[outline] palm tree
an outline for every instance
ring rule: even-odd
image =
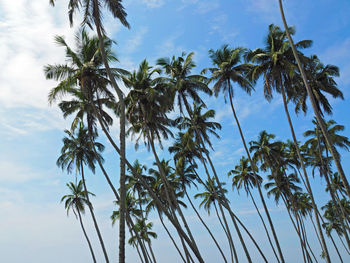
[[[316,55],[313,55],[309,57],[303,57],[303,63],[306,74],[309,82],[309,86],[311,87],[318,110],[323,117],[323,111],[328,114],[332,114],[332,107],[324,93],[330,94],[333,98],[339,98],[344,99],[343,94],[338,88],[334,77],[339,77],[339,68],[333,65],[324,65],[319,59]],[[307,99],[308,95],[303,82],[302,78],[300,74],[296,74],[296,79],[293,81],[297,92],[293,95],[297,96],[292,98],[296,105],[296,113],[301,109],[306,113],[307,109]]]
[[[152,149],[153,154],[166,190],[166,194],[168,203],[172,203],[173,200],[190,238],[191,241],[189,245],[200,261],[202,260],[199,251],[189,228],[179,206],[173,190],[167,179],[155,148],[155,141],[159,142],[160,147],[162,147],[161,143],[163,138],[167,139],[169,136],[173,136],[169,128],[172,124],[172,121],[167,117],[167,113],[171,109],[172,105],[169,97],[160,84],[158,79],[152,79],[154,73],[159,73],[159,69],[153,69],[145,59],[140,65],[138,71],[134,71],[130,76],[122,78],[126,86],[131,89],[125,101],[127,107],[126,114],[131,126],[128,133],[137,134],[136,147],[140,138],[143,137],[145,143],[147,147]],[[173,209],[172,214],[177,221],[176,215]]]
[[[238,193],[241,188],[243,188],[250,197],[258,214],[263,225],[270,244],[276,258],[279,263],[279,259],[277,255],[274,247],[271,241],[271,239],[263,218],[258,208],[250,189],[254,187],[257,187],[258,184],[261,185],[263,179],[259,176],[258,177],[258,181],[259,182],[255,181],[255,177],[251,167],[248,162],[250,162],[243,155],[238,165],[236,165],[234,169],[228,172],[228,176],[233,176],[232,179],[232,186],[233,190],[237,189]]]
[[[68,173],[72,173],[71,172],[74,167],[78,173],[80,173],[85,192],[88,193],[84,172],[84,166],[88,166],[88,167],[94,174],[95,168],[95,163],[97,158],[103,160],[102,155],[95,155],[95,153],[92,149],[92,143],[90,140],[87,129],[81,124],[80,125],[75,132],[65,130],[67,137],[63,137],[63,146],[61,150],[61,154],[56,163],[62,170],[66,169]],[[85,195],[87,200],[89,205],[88,205],[94,224],[104,255],[106,262],[109,262],[108,256],[105,247],[103,239],[100,231],[98,225],[92,206],[89,200],[89,196]],[[104,147],[102,144],[98,144],[94,143],[99,151],[103,151]]]
[[[85,196],[89,195],[87,194],[94,195],[93,193],[89,192],[85,192],[83,189],[83,184],[81,180],[79,180],[79,181],[76,185],[72,182],[66,184],[70,191],[70,194],[62,196],[61,202],[64,202],[65,206],[65,208],[67,211],[67,216],[69,215],[69,211],[72,210],[76,217],[78,216],[79,221],[83,232],[88,244],[92,258],[93,258],[93,262],[96,263],[96,260],[92,246],[85,229],[83,224],[82,217],[81,215],[85,213],[85,205],[89,206],[91,205]]]
[[[215,50],[209,50],[209,55],[215,68],[208,68],[211,73],[210,81],[216,81],[213,88],[216,96],[222,91],[225,95],[225,99],[228,93],[232,112],[240,134],[241,139],[249,161],[253,167],[253,171],[256,181],[259,179],[256,173],[257,167],[251,157],[246,143],[242,129],[233,104],[233,100],[234,92],[232,83],[235,83],[250,95],[254,89],[252,84],[247,77],[248,72],[252,69],[252,65],[248,64],[241,64],[247,49],[242,48],[237,48],[233,49],[228,47],[228,45],[224,45],[221,49]],[[271,221],[269,214],[268,218],[281,261],[284,262],[283,254],[279,244],[279,242]],[[262,200],[263,198],[260,186],[258,186],[258,192]],[[264,202],[262,206],[265,206]]]
[[[120,175],[121,195],[121,199],[124,200],[126,195],[125,176],[125,112],[124,95],[122,91],[118,86],[111,69],[110,69],[103,40],[105,36],[105,33],[102,22],[102,17],[101,6],[103,2],[107,8],[111,13],[113,17],[118,19],[123,25],[129,28],[130,26],[126,18],[127,15],[122,4],[122,0],[82,0],[84,1],[69,0],[68,11],[70,23],[73,24],[73,17],[76,11],[82,9],[83,17],[83,24],[86,24],[92,28],[93,23],[95,25],[98,36],[100,49],[103,62],[105,66],[107,74],[112,86],[118,95],[120,106],[120,152],[116,149],[120,156]],[[123,202],[122,203],[119,238],[119,262],[125,262],[125,215],[124,210],[125,210]],[[50,4],[54,5],[55,0],[49,0]]]
[[[184,114],[183,107],[184,105],[190,117],[191,112],[191,108],[187,98],[189,97],[192,99],[194,103],[201,104],[205,104],[201,98],[198,94],[198,91],[201,91],[205,93],[210,95],[211,91],[208,87],[206,83],[206,77],[199,75],[191,75],[191,70],[196,66],[193,60],[194,53],[192,52],[187,55],[183,52],[181,56],[176,58],[174,55],[171,59],[169,58],[161,58],[157,60],[157,65],[162,66],[165,72],[168,77],[164,79],[166,84],[170,89],[172,94],[177,97],[178,106],[181,114]]]
[[[323,121],[320,113],[318,110],[316,102],[314,97],[313,92],[309,85],[308,81],[307,76],[303,67],[297,51],[296,46],[293,41],[290,31],[287,24],[282,4],[282,0],[278,0],[279,4],[280,11],[283,23],[288,39],[290,45],[292,49],[293,55],[297,63],[298,68],[302,77],[307,93],[311,102],[312,107],[316,118],[320,126],[322,132],[325,138],[327,144],[330,149],[333,158],[340,176],[345,186],[348,197],[350,197],[350,186],[344,173],[342,166],[340,162],[339,157],[336,153],[333,143],[327,132],[326,127]],[[322,242],[327,262],[330,262],[329,254],[324,241],[322,238]],[[320,228],[318,222],[318,228]],[[320,236],[323,237],[323,235]]]
[[[305,166],[305,162],[303,156],[301,155],[294,129],[288,109],[287,98],[291,98],[295,92],[292,80],[295,75],[296,67],[294,60],[293,53],[287,40],[287,33],[281,30],[278,26],[270,25],[269,28],[269,33],[266,40],[266,45],[264,49],[257,49],[250,52],[247,58],[253,62],[258,63],[250,73],[250,78],[253,80],[257,80],[261,74],[264,76],[264,89],[266,99],[272,99],[272,89],[274,89],[282,95],[283,103],[293,140],[303,173],[306,185],[306,190],[310,195],[316,220],[318,231],[321,238],[323,250],[328,254],[326,244],[322,230],[318,213],[318,210],[315,202]],[[296,43],[296,47],[299,49],[308,47],[313,43],[309,40],[304,40]],[[295,32],[294,27],[288,29],[293,35]]]
[[[156,259],[153,251],[151,245],[151,237],[155,239],[157,238],[157,234],[155,232],[149,231],[152,229],[153,225],[152,221],[148,223],[147,224],[146,219],[139,219],[135,225],[134,227],[134,231],[137,232],[142,239],[147,242],[148,246],[149,249],[152,256],[153,262],[156,263]],[[130,244],[134,244],[136,241],[137,240],[136,236],[133,236],[129,239],[128,243]]]

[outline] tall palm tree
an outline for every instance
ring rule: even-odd
[[[206,83],[206,77],[199,75],[191,75],[191,72],[196,65],[193,60],[194,53],[192,52],[187,55],[184,52],[178,57],[176,59],[174,55],[172,58],[161,58],[157,60],[157,64],[161,66],[165,71],[165,73],[168,77],[164,79],[165,84],[170,88],[171,92],[177,99],[178,104],[179,108],[181,114],[184,114],[183,106],[184,108],[184,105],[189,115],[191,114],[191,107],[188,101],[188,97],[192,99],[194,103],[200,104],[204,103],[200,96],[198,95],[198,91],[201,91],[205,93],[210,95],[211,91],[208,87]]]
[[[340,162],[339,157],[336,153],[333,142],[329,136],[325,125],[323,121],[320,113],[318,110],[316,102],[311,88],[309,85],[306,73],[301,62],[300,57],[297,51],[297,46],[295,45],[288,27],[285,16],[283,7],[282,0],[278,0],[279,4],[280,11],[283,23],[288,39],[290,45],[299,70],[301,75],[307,92],[314,112],[316,118],[320,126],[322,132],[325,138],[327,144],[330,149],[333,158],[340,176],[344,184],[348,197],[350,197],[350,186],[348,182]],[[327,262],[330,262],[329,254],[324,241],[322,241]],[[320,229],[319,223],[318,226]]]
[[[78,173],[80,173],[85,192],[88,193],[84,172],[84,166],[87,166],[94,174],[95,168],[95,163],[97,158],[103,161],[102,155],[95,155],[95,153],[92,149],[92,143],[90,140],[87,129],[81,124],[76,131],[72,132],[67,130],[65,132],[67,137],[63,137],[63,146],[61,150],[61,154],[57,160],[56,164],[64,170],[65,168],[69,174],[74,167]],[[86,196],[89,205],[88,205],[100,243],[101,247],[103,251],[106,262],[109,262],[108,256],[105,247],[103,239],[100,231],[98,225],[88,194]],[[96,147],[101,152],[104,148],[103,144],[95,143]]]
[[[84,1],[69,0],[68,11],[70,23],[73,24],[73,18],[76,11],[82,10],[83,18],[83,24],[86,24],[92,28],[94,24],[98,35],[99,45],[103,62],[105,66],[107,74],[112,86],[118,95],[120,106],[120,152],[116,149],[120,156],[120,175],[121,195],[121,199],[124,200],[126,195],[125,176],[125,162],[126,164],[125,155],[125,112],[124,95],[122,91],[119,87],[112,72],[109,65],[103,40],[105,36],[105,32],[102,21],[102,4],[103,2],[114,18],[117,18],[125,27],[129,28],[130,26],[126,18],[127,14],[122,4],[122,0],[82,0]],[[125,212],[124,203],[122,203],[119,238],[119,262],[124,263],[125,261]],[[50,4],[54,5],[55,0],[49,0]]]
[[[85,196],[89,195],[87,194],[94,195],[93,193],[89,192],[85,192],[83,189],[83,184],[81,180],[79,180],[79,181],[76,185],[72,182],[66,184],[70,191],[70,194],[64,195],[60,201],[65,203],[65,208],[67,211],[67,216],[69,215],[69,211],[72,210],[76,217],[78,217],[81,227],[88,244],[91,255],[93,259],[93,262],[96,263],[96,260],[94,252],[92,246],[85,229],[83,224],[82,217],[81,215],[85,213],[85,205],[89,206],[91,205]]]
[[[157,141],[162,148],[162,140],[163,138],[167,139],[169,136],[173,136],[170,127],[174,123],[167,117],[167,113],[172,107],[172,102],[167,93],[160,84],[158,79],[153,79],[154,73],[159,73],[159,69],[153,69],[145,59],[140,65],[138,71],[134,71],[130,76],[122,78],[126,86],[131,89],[125,101],[127,107],[126,114],[131,126],[128,132],[134,135],[138,135],[136,142],[136,147],[141,137],[142,137],[147,147],[152,150],[157,165],[166,190],[165,192],[169,203],[175,202],[176,207],[187,231],[191,241],[189,245],[200,261],[202,260],[199,250],[179,206],[173,190],[166,177],[155,147],[155,141]],[[176,213],[173,209],[172,214],[176,221]]]
[[[338,88],[334,77],[339,77],[339,68],[333,65],[324,65],[319,59],[315,54],[309,57],[303,57],[303,64],[308,80],[310,86],[312,90],[317,107],[318,110],[323,117],[323,112],[328,114],[332,114],[332,107],[325,94],[325,93],[330,95],[334,98],[339,98],[344,99],[343,94]],[[307,100],[308,94],[305,88],[302,78],[300,74],[296,74],[296,78],[293,82],[297,91],[295,95],[297,96],[292,98],[296,105],[296,113],[301,109],[306,113],[307,109]]]
[[[233,190],[237,189],[238,193],[242,187],[250,197],[258,214],[261,221],[263,225],[271,247],[278,262],[280,261],[277,255],[273,244],[272,243],[269,233],[264,220],[261,214],[253,196],[251,192],[251,188],[257,187],[257,184],[261,184],[263,180],[262,177],[258,176],[258,181],[255,181],[255,177],[251,167],[249,164],[249,160],[242,156],[238,165],[236,165],[234,169],[228,172],[228,176],[232,176],[232,186]]]
[[[296,69],[295,60],[291,48],[287,39],[287,33],[281,30],[278,26],[270,25],[269,28],[269,32],[263,49],[255,49],[248,54],[248,59],[257,64],[251,72],[249,77],[253,80],[257,80],[262,74],[264,78],[264,89],[266,99],[272,99],[272,91],[273,89],[282,95],[284,110],[286,114],[293,140],[303,173],[304,178],[306,185],[306,189],[310,196],[312,203],[318,230],[322,243],[322,249],[328,254],[327,246],[324,237],[321,226],[317,208],[312,191],[305,166],[305,162],[303,156],[301,155],[294,129],[289,112],[287,103],[287,99],[293,97],[295,90],[293,87],[293,78],[296,73]],[[296,47],[300,50],[296,51],[301,54],[300,49],[309,47],[313,42],[309,40],[303,40],[296,43]],[[293,35],[295,32],[294,27],[288,29]]]
[[[253,84],[247,77],[248,72],[252,69],[252,65],[248,64],[242,63],[243,57],[247,50],[243,48],[237,48],[233,49],[228,47],[228,45],[224,45],[221,49],[215,50],[209,50],[209,55],[212,61],[214,67],[208,69],[211,73],[210,81],[216,81],[213,87],[216,97],[222,91],[225,95],[225,99],[228,94],[232,112],[240,134],[241,139],[249,161],[253,167],[253,171],[256,181],[258,181],[258,177],[256,173],[257,167],[251,157],[246,143],[242,129],[233,104],[233,99],[234,93],[233,84],[237,84],[241,88],[250,95],[254,89]],[[268,214],[268,219],[274,238],[278,251],[281,262],[284,262],[283,254],[275,231],[270,217]],[[262,193],[260,186],[258,184],[258,191],[262,201],[263,200]],[[266,206],[263,201],[263,206]]]

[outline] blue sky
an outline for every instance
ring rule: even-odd
[[[48,106],[47,95],[54,82],[45,80],[42,69],[46,63],[64,62],[64,51],[53,43],[53,35],[64,35],[69,43],[73,45],[73,35],[80,21],[78,15],[74,29],[69,27],[66,1],[58,1],[55,8],[50,7],[48,2],[23,0],[10,1],[0,0],[0,78],[1,82],[0,103],[0,245],[0,254],[3,262],[88,262],[90,257],[78,223],[72,215],[67,219],[63,206],[59,201],[62,195],[66,193],[65,183],[74,179],[62,172],[54,165],[59,153],[64,129],[69,127],[69,120],[64,120],[56,106]],[[115,49],[120,61],[119,67],[133,70],[146,57],[152,64],[159,57],[179,55],[183,52],[195,52],[196,72],[209,65],[208,50],[217,48],[226,43],[234,47],[239,46],[252,48],[262,47],[269,23],[281,24],[277,2],[272,0],[132,0],[124,1],[131,29],[122,28],[119,23],[105,15],[106,30],[118,44]],[[350,2],[346,0],[326,0],[314,1],[291,0],[284,1],[289,24],[295,26],[297,31],[295,40],[310,39],[314,41],[312,48],[306,50],[306,54],[317,54],[325,64],[339,65],[341,75],[337,82],[345,97],[344,101],[330,99],[334,109],[333,119],[348,128],[350,124],[349,110],[350,82]],[[256,86],[256,92],[250,97],[237,89],[234,101],[247,140],[255,139],[260,131],[265,129],[283,140],[291,138],[279,95],[269,103],[265,101],[262,94],[262,86],[260,82]],[[205,98],[208,107],[217,110],[216,118],[223,126],[220,140],[213,139],[215,151],[212,155],[222,177],[226,181],[226,173],[237,163],[243,152],[238,133],[229,108],[221,95],[219,98]],[[112,195],[100,174],[89,176],[88,184],[96,196],[94,203],[111,258],[117,258],[117,227],[112,228],[109,218],[112,207]],[[301,262],[299,247],[296,236],[282,207],[276,207],[272,201],[268,203],[280,234],[281,242],[289,262]],[[232,207],[256,236],[267,254],[271,254],[252,205],[242,191],[239,195],[230,193]],[[219,255],[191,211],[187,211],[190,224],[193,229],[208,262],[214,262]],[[179,262],[176,253],[160,227],[158,219],[154,219],[155,229],[159,234],[158,240],[154,241],[155,252],[161,261]],[[292,116],[298,138],[302,140],[302,132],[311,127],[312,114]],[[139,159],[151,166],[152,156],[142,147],[136,154],[130,139],[128,145],[128,156],[130,160]],[[106,166],[117,182],[118,169],[117,157],[106,143]],[[314,180],[313,185],[319,201],[323,204],[326,200],[323,181]],[[218,227],[214,214],[210,214],[209,220],[219,240],[225,239]],[[99,248],[88,216],[85,216],[87,227],[99,254]],[[341,159],[346,172],[350,171],[350,155],[345,151]],[[128,262],[136,262],[136,253],[128,248]],[[317,248],[317,242],[312,238],[311,243]],[[113,131],[117,138],[117,122]],[[349,137],[349,128],[342,133]],[[168,156],[165,147],[164,156]]]

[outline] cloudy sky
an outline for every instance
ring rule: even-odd
[[[1,262],[34,262],[38,263],[89,262],[90,256],[78,224],[73,215],[67,218],[63,205],[58,202],[66,192],[66,183],[74,179],[54,166],[60,150],[63,130],[69,128],[69,120],[64,120],[56,106],[49,106],[47,99],[48,92],[56,83],[44,79],[43,65],[64,62],[64,51],[53,43],[54,35],[64,35],[72,47],[75,32],[80,22],[78,15],[73,29],[69,26],[67,12],[67,1],[58,0],[55,8],[49,6],[48,1],[30,0],[0,0],[0,173],[0,252]],[[105,15],[105,23],[108,33],[118,44],[114,48],[121,62],[118,66],[130,70],[135,69],[140,61],[146,58],[152,63],[158,58],[180,55],[182,51],[195,52],[196,72],[210,65],[207,50],[219,48],[224,42],[234,47],[241,46],[253,49],[262,46],[269,24],[274,23],[282,26],[276,0],[130,0],[124,2],[131,27],[130,31],[121,27],[118,22]],[[322,0],[318,1],[286,0],[285,5],[288,22],[297,28],[296,40],[311,39],[315,43],[305,53],[318,55],[324,63],[340,66],[341,77],[336,80],[345,97],[344,101],[330,99],[334,108],[333,120],[350,128],[349,106],[350,86],[350,2],[346,0]],[[237,89],[234,101],[248,140],[256,139],[259,132],[264,129],[275,134],[280,139],[291,138],[279,95],[269,103],[263,99],[261,82],[257,84],[255,93],[250,97]],[[208,106],[217,111],[216,120],[222,123],[221,140],[214,140],[215,151],[212,156],[224,181],[227,172],[237,163],[243,152],[229,107],[224,104],[224,98],[206,98]],[[94,175],[89,175],[88,184],[95,195],[94,204],[111,259],[117,259],[117,227],[112,228],[109,217],[113,208],[113,198],[99,171]],[[289,262],[301,262],[298,242],[283,208],[269,202],[285,252]],[[252,206],[242,191],[240,196],[234,195],[232,207],[257,237],[266,253],[270,254]],[[158,240],[154,241],[155,252],[159,258],[159,262],[179,262],[176,252],[163,232],[158,220],[154,218],[155,229],[159,234]],[[209,238],[198,224],[196,218],[188,211],[190,224],[194,231],[207,262],[214,262],[219,255],[209,242]],[[312,114],[293,116],[298,139],[303,141],[302,132],[311,127]],[[131,140],[128,144],[128,156],[131,161],[138,158],[144,163],[152,166],[152,158],[144,148],[135,153]],[[118,172],[117,157],[106,143],[106,167],[113,175],[116,183]],[[318,201],[323,205],[326,200],[323,181],[313,181]],[[85,216],[87,229],[92,239],[98,255],[102,259],[89,217]],[[225,238],[216,226],[215,216],[211,214],[208,218],[219,240]],[[350,171],[350,158],[348,152],[344,152],[342,160],[346,171]],[[128,247],[127,262],[137,262],[136,253]],[[317,242],[312,238],[309,242],[317,248]],[[349,128],[343,134],[349,136]],[[117,127],[113,133],[117,137]]]

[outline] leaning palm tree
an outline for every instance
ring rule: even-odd
[[[93,262],[96,263],[96,260],[94,252],[92,246],[85,229],[83,223],[82,218],[82,214],[86,213],[85,212],[85,205],[89,206],[91,205],[85,196],[89,195],[87,194],[94,195],[93,193],[89,192],[85,192],[83,189],[83,183],[80,179],[79,181],[76,185],[72,182],[66,184],[70,191],[70,194],[64,195],[60,201],[65,203],[65,208],[67,211],[67,216],[69,215],[69,211],[72,210],[76,217],[78,217],[80,224],[81,227],[89,247],[90,252],[93,259]]]
[[[263,49],[259,48],[252,51],[248,54],[247,58],[257,64],[250,73],[250,78],[253,80],[257,80],[262,74],[264,79],[264,90],[265,96],[269,101],[273,95],[272,91],[274,90],[282,95],[284,108],[297,154],[302,169],[307,191],[309,193],[312,203],[318,230],[322,243],[322,248],[328,255],[327,245],[323,234],[318,212],[305,166],[305,161],[300,152],[300,150],[289,112],[287,103],[288,103],[287,99],[293,97],[296,91],[293,86],[293,78],[296,73],[296,67],[291,48],[287,40],[287,33],[283,31],[277,26],[273,24],[269,26],[269,32],[265,42],[265,46]],[[296,51],[301,55],[300,49],[309,47],[313,42],[309,40],[303,40],[296,43],[296,47],[300,50]],[[294,28],[288,28],[289,31],[294,34],[295,32]]]
[[[193,60],[194,53],[192,52],[187,55],[183,52],[180,57],[175,58],[175,55],[171,58],[161,58],[157,60],[157,64],[161,66],[164,69],[165,73],[168,77],[163,79],[166,86],[170,89],[170,93],[177,98],[177,102],[181,114],[184,114],[183,106],[184,108],[184,105],[189,115],[191,114],[191,106],[188,100],[188,97],[192,99],[194,103],[200,104],[204,103],[200,96],[198,95],[198,91],[201,91],[207,94],[211,94],[211,91],[208,87],[206,83],[206,77],[199,75],[191,75],[191,72],[196,65]]]
[[[92,143],[90,140],[87,129],[81,124],[74,132],[65,130],[66,136],[68,136],[63,138],[63,146],[61,150],[61,154],[57,160],[56,164],[64,170],[65,168],[69,174],[71,173],[73,168],[81,175],[85,193],[88,193],[84,171],[84,166],[87,166],[94,174],[95,168],[95,163],[97,158],[103,161],[103,157],[100,154],[96,155],[92,148]],[[93,220],[94,226],[98,236],[100,243],[101,247],[103,251],[106,262],[109,262],[108,256],[100,230],[88,195],[85,196],[88,202],[88,206]],[[97,149],[101,152],[105,147],[101,144],[96,144]]]
[[[243,48],[237,48],[233,49],[228,47],[228,45],[224,45],[221,49],[215,50],[209,50],[209,55],[213,63],[214,67],[208,69],[211,73],[210,81],[215,81],[213,89],[216,96],[222,91],[225,95],[225,99],[228,94],[232,112],[240,134],[241,139],[249,161],[251,164],[256,181],[259,179],[256,173],[257,167],[251,157],[246,143],[242,129],[233,104],[233,99],[234,93],[233,84],[237,84],[241,88],[250,95],[253,90],[253,84],[247,77],[247,73],[252,69],[252,65],[242,63],[243,57],[247,50]],[[267,214],[269,223],[271,228],[278,251],[281,262],[283,263],[284,259],[282,251],[280,247],[276,232],[275,231],[269,214]],[[263,200],[261,188],[258,185],[258,191],[262,201]],[[263,201],[263,205],[265,209],[266,204]]]
[[[139,139],[143,138],[148,149],[151,149],[156,161],[163,182],[166,189],[165,193],[169,204],[173,201],[187,231],[190,241],[183,236],[189,243],[189,245],[199,260],[202,261],[198,248],[176,199],[174,190],[169,183],[155,147],[156,140],[162,148],[162,139],[166,139],[173,136],[170,128],[174,122],[168,118],[167,113],[172,109],[172,101],[158,79],[153,79],[154,73],[159,73],[159,69],[153,69],[145,59],[141,63],[138,70],[123,78],[124,83],[130,90],[125,102],[127,107],[126,114],[131,126],[128,131],[129,134],[138,135],[135,146],[138,147]],[[176,212],[172,208],[171,212],[176,222]]]
[[[258,176],[258,181],[255,181],[255,176],[249,163],[248,158],[247,160],[243,155],[238,165],[236,165],[234,169],[228,172],[228,176],[232,176],[232,186],[233,190],[237,189],[238,193],[241,188],[245,188],[244,189],[251,199],[263,225],[271,247],[276,258],[279,263],[279,259],[277,255],[269,233],[264,220],[261,214],[253,196],[251,192],[251,189],[259,184],[261,185],[262,181],[263,181],[262,177]]]
[[[297,46],[295,45],[291,35],[292,35],[288,26],[286,20],[282,3],[282,0],[278,0],[279,4],[280,11],[284,27],[295,59],[306,89],[308,95],[316,118],[320,126],[322,132],[325,138],[327,144],[330,149],[333,158],[340,176],[344,184],[348,197],[350,197],[350,186],[343,170],[339,157],[336,153],[334,145],[332,140],[329,136],[325,125],[323,121],[320,113],[318,110],[316,102],[311,88],[309,85],[306,73],[300,59],[300,57],[297,51]],[[327,261],[330,262],[329,254],[324,242],[323,241],[324,250]]]
[[[101,51],[102,59],[106,69],[107,74],[112,86],[116,92],[118,96],[120,104],[120,149],[116,149],[120,156],[120,175],[121,195],[121,199],[125,199],[126,192],[125,179],[125,112],[124,95],[117,83],[108,62],[105,46],[103,40],[105,36],[105,32],[102,20],[102,2],[105,5],[114,18],[116,18],[125,26],[129,28],[130,26],[126,18],[127,14],[122,4],[122,0],[82,0],[84,1],[69,0],[68,11],[70,24],[73,25],[73,19],[76,11],[82,10],[83,18],[82,24],[85,24],[92,28],[94,24],[98,35],[100,51]],[[119,262],[125,262],[125,210],[123,202],[122,203],[119,238]],[[55,0],[49,0],[50,4],[54,5]]]

